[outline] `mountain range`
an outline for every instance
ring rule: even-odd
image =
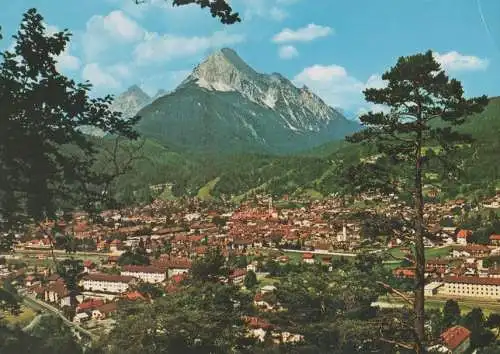
[[[121,111],[126,118],[136,114],[142,117],[136,128],[143,136],[152,139],[176,151],[203,152],[221,154],[247,152],[277,154],[294,153],[312,148],[333,140],[338,140],[360,128],[358,124],[345,118],[341,113],[329,106],[325,102],[306,87],[298,88],[289,80],[278,73],[268,74],[258,73],[242,60],[235,51],[225,48],[215,52],[198,65],[186,79],[173,91],[169,93],[161,91],[151,98],[137,86],[133,86],[114,100],[112,110]]]

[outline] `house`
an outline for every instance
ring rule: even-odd
[[[99,307],[92,311],[92,318],[96,320],[101,320],[105,319],[109,317],[115,312],[117,311],[117,303],[115,302],[110,302]]]
[[[468,238],[472,235],[472,231],[470,230],[460,229],[462,230],[459,230],[456,236],[457,238],[457,243],[461,245],[467,245],[468,241]]]
[[[269,330],[273,330],[273,325],[261,318],[248,316],[244,316],[243,319],[246,324],[249,327],[248,331],[248,335],[257,339],[261,342],[264,342],[266,336]]]
[[[124,300],[135,301],[144,300],[146,299],[140,292],[136,291],[132,291],[125,294],[124,294],[123,298]]]
[[[67,306],[71,306],[71,301],[68,290],[63,280],[61,279],[57,281],[48,284],[44,291],[44,300],[47,302],[56,304],[62,307]]]
[[[34,285],[39,282],[36,276],[34,275],[28,275],[25,279],[25,285],[26,287],[30,287]]]
[[[83,263],[84,268],[84,272],[88,273],[92,271],[96,268],[96,264],[93,261],[89,260],[85,260]]]
[[[496,246],[500,246],[500,234],[493,234],[489,236],[490,244]]]
[[[258,262],[254,261],[252,263],[248,264],[246,268],[248,272],[249,271],[252,271],[256,273],[257,272],[257,268]]]
[[[77,305],[76,309],[76,313],[85,312],[91,311],[92,310],[103,305],[104,305],[104,301],[99,299],[91,299],[87,301],[85,301]]]
[[[239,284],[243,283],[245,277],[247,273],[247,270],[245,269],[236,269],[232,271],[232,272],[229,276],[229,281],[234,284]]]
[[[277,290],[276,286],[270,285],[264,285],[260,290],[260,291],[262,294],[271,293]]]
[[[39,239],[28,241],[25,247],[27,248],[36,249],[47,249],[51,248],[51,243],[49,239],[47,238],[42,238],[44,239]]]
[[[315,259],[313,254],[311,253],[304,253],[302,258],[303,262],[309,264],[313,264],[315,263]]]
[[[254,301],[253,302],[256,307],[263,310],[268,311],[272,310],[274,307],[273,305],[268,302],[265,295],[261,293],[257,293],[254,297]]]
[[[87,321],[91,318],[90,317],[86,312],[80,312],[82,313],[78,313],[74,316],[73,321],[75,323],[82,323]]]
[[[470,338],[471,332],[467,328],[460,326],[455,326],[448,329],[442,333],[440,337],[443,344],[449,351],[449,353],[456,354],[461,354],[467,352],[470,346]]]
[[[415,276],[415,268],[409,268],[411,267],[406,268],[402,267],[400,267],[393,270],[393,274],[395,277],[404,278],[414,278]]]
[[[132,285],[136,282],[136,278],[129,276],[115,275],[111,275],[100,273],[92,273],[84,276],[81,283],[84,289],[84,290],[93,292],[116,293],[123,293],[127,291],[131,285]]]
[[[473,257],[477,258],[489,256],[491,252],[491,250],[488,246],[479,244],[470,244],[466,246],[459,246],[453,249],[452,253],[452,257],[458,258],[459,257]]]
[[[152,266],[131,265],[127,265],[122,268],[121,275],[124,276],[130,276],[138,278],[147,283],[159,283],[163,282],[166,278],[166,271],[160,268]]]
[[[160,268],[164,268],[167,269],[167,273],[168,279],[175,275],[189,272],[192,266],[192,262],[190,259],[182,257],[173,257],[167,256],[169,257],[162,257],[153,263],[153,266]]]

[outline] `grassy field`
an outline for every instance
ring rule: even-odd
[[[209,182],[199,190],[197,197],[201,199],[202,200],[208,200],[212,198],[211,193],[219,181],[221,177],[218,177]]]
[[[30,308],[23,305],[21,307],[21,313],[17,316],[15,316],[9,313],[4,313],[4,318],[7,322],[9,324],[13,325],[17,325],[23,327],[29,324],[36,316],[36,315],[35,311]]]

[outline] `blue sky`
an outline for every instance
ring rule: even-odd
[[[34,6],[44,17],[49,31],[67,28],[73,33],[71,45],[59,59],[60,70],[79,81],[90,80],[94,85],[94,94],[119,93],[136,83],[151,95],[159,89],[171,90],[184,78],[195,65],[217,48],[230,47],[259,72],[279,72],[299,85],[305,84],[330,104],[354,115],[371,107],[363,101],[362,90],[367,87],[376,87],[382,84],[380,75],[394,63],[398,57],[431,49],[450,75],[462,81],[467,95],[500,95],[500,0],[232,0],[231,4],[243,16],[243,22],[232,26],[223,26],[207,12],[194,6],[172,8],[170,0],[146,0],[145,4],[135,5],[133,0],[69,0],[65,1],[45,0],[15,0],[3,5],[0,17],[4,38],[0,45],[6,49],[13,41],[9,38],[17,29],[23,12]]]

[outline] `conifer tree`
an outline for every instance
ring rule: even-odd
[[[424,217],[423,179],[426,166],[426,149],[430,147],[438,147],[434,152],[440,160],[448,164],[446,168],[453,168],[450,159],[460,146],[473,141],[470,135],[460,133],[456,128],[474,114],[482,112],[488,102],[487,97],[465,98],[461,83],[455,79],[450,79],[430,51],[424,53],[399,58],[395,66],[389,69],[382,77],[388,84],[383,88],[369,88],[363,92],[368,102],[388,107],[390,111],[378,112],[370,112],[360,117],[364,129],[347,139],[352,142],[369,142],[375,144],[380,154],[388,158],[394,163],[407,166],[412,173],[412,184],[414,215],[414,234],[416,274],[414,308],[415,349],[419,353],[423,353],[425,340],[424,321],[424,282],[425,260],[423,239],[426,232]]]

